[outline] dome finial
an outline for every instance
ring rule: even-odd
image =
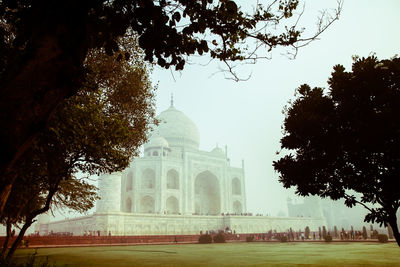
[[[173,107],[173,93],[171,93],[171,107]]]

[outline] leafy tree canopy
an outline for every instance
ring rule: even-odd
[[[275,169],[280,175],[279,179],[285,188],[295,187],[298,195],[318,195],[336,200],[344,197],[346,206],[352,207],[357,204],[364,206],[369,212],[364,221],[389,225],[393,228],[396,240],[400,246],[400,237],[397,224],[396,213],[400,204],[400,191],[397,187],[400,171],[400,89],[400,58],[396,57],[386,60],[378,60],[374,55],[367,58],[355,57],[351,72],[347,72],[342,65],[335,66],[332,75],[328,81],[329,89],[315,88],[311,89],[308,85],[302,85],[297,90],[297,99],[287,107],[284,125],[284,135],[281,140],[281,147],[292,152],[273,163]]]
[[[85,62],[86,76],[84,85],[75,96],[69,98],[62,103],[50,119],[48,126],[44,132],[38,136],[29,150],[17,161],[16,167],[10,175],[15,175],[16,179],[2,215],[0,219],[3,224],[12,225],[22,224],[21,232],[8,253],[9,259],[29,226],[33,223],[35,217],[53,208],[68,208],[82,213],[92,208],[97,197],[95,186],[77,178],[75,173],[94,174],[108,172],[121,171],[127,167],[132,157],[138,153],[138,149],[146,140],[146,135],[151,125],[155,123],[154,98],[154,89],[151,85],[141,51],[137,46],[125,48],[126,43],[135,43],[133,36],[120,40],[121,51],[132,54],[129,60],[119,60],[118,55],[107,56],[103,50],[91,50]],[[2,182],[8,177],[0,177]]]

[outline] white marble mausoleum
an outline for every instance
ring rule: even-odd
[[[185,234],[197,234],[201,231],[230,229],[240,233],[262,233],[270,230],[285,231],[291,227],[297,230],[309,226],[311,230],[316,230],[321,226],[326,225],[325,219],[321,217],[294,218],[282,217],[252,216],[246,215],[246,197],[244,164],[240,167],[231,166],[226,150],[216,147],[210,151],[199,150],[200,136],[197,126],[183,112],[176,109],[171,100],[171,106],[158,116],[159,122],[148,141],[144,146],[144,153],[141,157],[135,158],[127,169],[120,173],[106,174],[99,177],[99,194],[101,198],[96,205],[96,212],[92,215],[40,225],[41,233],[51,232],[70,232],[76,235],[81,235],[86,231],[100,231],[101,236],[110,232],[114,235]]]

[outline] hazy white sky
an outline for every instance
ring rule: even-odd
[[[243,74],[252,73],[250,81],[238,83],[224,79],[224,74],[215,74],[218,70],[218,61],[205,66],[195,65],[186,65],[186,69],[179,73],[156,68],[152,76],[153,82],[159,84],[157,95],[157,113],[169,108],[171,92],[174,94],[175,107],[182,111],[196,123],[200,132],[200,149],[210,151],[218,143],[220,147],[227,145],[232,166],[241,166],[241,159],[245,160],[247,207],[249,212],[275,215],[281,210],[287,213],[286,198],[293,193],[282,187],[278,181],[278,175],[273,170],[272,161],[277,159],[275,153],[280,147],[279,141],[282,135],[281,127],[284,117],[281,112],[288,100],[293,99],[294,89],[306,82],[311,86],[326,87],[333,65],[341,64],[350,71],[353,55],[367,56],[375,52],[379,59],[392,57],[399,52],[400,36],[400,0],[345,0],[341,17],[322,35],[320,39],[301,49],[296,59],[292,60],[281,54],[285,51],[278,50],[273,53],[271,60],[260,61],[255,65],[245,66]],[[307,0],[306,10],[300,23],[309,30],[314,30],[319,10],[333,8],[337,5],[336,0]],[[204,59],[191,58],[195,62],[205,62]]]

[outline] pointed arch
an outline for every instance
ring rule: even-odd
[[[152,169],[148,168],[143,171],[142,180],[142,186],[140,186],[144,189],[151,189],[155,188],[155,171]]]
[[[168,214],[178,214],[179,212],[179,202],[177,198],[173,196],[170,196],[166,201],[166,209]]]
[[[198,214],[213,215],[217,215],[221,213],[220,187],[218,178],[210,171],[204,171],[196,176],[195,181],[195,213]]]
[[[241,185],[240,180],[236,177],[235,176],[232,180],[232,194],[235,195],[241,195]]]
[[[167,189],[179,189],[179,173],[174,169],[170,169],[167,173]]]
[[[153,197],[147,195],[142,198],[140,204],[140,212],[143,213],[154,213],[155,211],[155,202],[153,198]]]
[[[133,187],[133,172],[131,171],[129,171],[126,177],[126,191],[131,191]]]
[[[128,197],[125,202],[124,211],[125,212],[132,212],[132,201],[130,197]]]
[[[237,214],[243,213],[242,205],[240,201],[235,201],[233,204],[233,212]]]

